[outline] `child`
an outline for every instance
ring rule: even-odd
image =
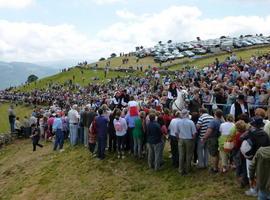
[[[221,136],[219,138],[219,151],[222,163],[222,171],[223,173],[227,172],[228,168],[229,159],[229,155],[224,149],[224,144],[227,140],[230,134],[231,129],[234,127],[234,117],[230,114],[226,116],[227,121],[221,124],[220,129]]]
[[[39,145],[40,135],[40,129],[35,126],[37,125],[33,124],[31,125],[32,131],[32,133],[30,137],[32,140],[33,147],[33,151],[36,151],[36,146],[38,146],[42,148],[44,146],[40,144]]]
[[[93,154],[91,155],[95,156],[96,138],[97,134],[96,129],[96,120],[94,117],[94,119],[90,126],[88,134],[88,143],[89,151]]]

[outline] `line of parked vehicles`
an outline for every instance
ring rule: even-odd
[[[196,41],[184,42],[180,43],[176,42],[174,43],[170,40],[166,43],[162,43],[161,41],[155,46],[150,48],[136,47],[135,55],[140,58],[143,58],[149,56],[153,56],[155,61],[159,63],[162,62],[166,62],[171,60],[180,59],[186,57],[193,57],[197,55],[203,55],[209,53],[218,53],[224,51],[231,52],[235,48],[239,48],[248,47],[256,45],[265,45],[270,44],[270,36],[268,37],[261,35],[244,35],[246,36],[234,37],[227,37],[223,36],[218,39],[201,40],[198,37]]]

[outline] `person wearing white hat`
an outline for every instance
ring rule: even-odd
[[[191,171],[191,163],[194,150],[194,139],[197,132],[195,125],[193,121],[189,119],[189,111],[185,109],[181,110],[181,115],[182,119],[177,123],[177,132],[179,151],[179,171],[181,175],[185,175]]]
[[[72,146],[76,145],[77,141],[78,133],[78,124],[80,116],[77,110],[76,109],[78,108],[76,104],[74,105],[73,105],[71,110],[68,112],[68,116],[70,129],[70,142]]]

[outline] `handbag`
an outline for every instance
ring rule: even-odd
[[[223,148],[224,148],[224,152],[231,152],[235,145],[234,142],[225,142]]]

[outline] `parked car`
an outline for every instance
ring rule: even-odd
[[[186,50],[188,51],[184,51],[181,53],[185,56],[190,57],[192,57],[196,55],[191,51]]]
[[[196,48],[191,51],[194,53],[200,55],[206,54],[207,52],[205,49],[201,48]]]

